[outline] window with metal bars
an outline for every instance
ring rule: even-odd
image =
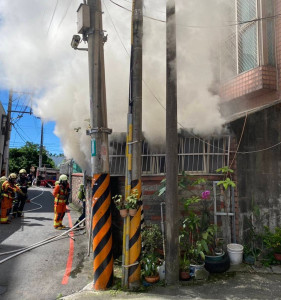
[[[216,174],[216,170],[229,164],[229,152],[230,136],[211,137],[203,139],[198,137],[185,135],[179,135],[178,140],[178,172],[180,175],[183,171],[196,174]],[[142,143],[142,175],[162,175],[166,173],[165,160],[165,145],[155,145],[151,146],[145,139]],[[125,153],[126,149],[126,140],[123,135],[123,139],[110,139],[109,147],[110,173],[112,175],[125,175],[126,161],[126,157]]]

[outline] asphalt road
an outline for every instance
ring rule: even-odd
[[[91,254],[88,258],[88,237],[84,230],[79,230],[74,233],[74,237],[75,241],[68,236],[62,237],[59,240],[51,242],[14,257],[4,262],[1,261],[14,254],[0,255],[0,299],[11,300],[19,299],[23,300],[54,299],[62,295],[68,295],[83,288],[85,284],[92,280],[92,261]],[[55,230],[53,227],[53,202],[52,189],[48,188],[39,188],[35,187],[29,189],[28,193],[31,203],[26,203],[25,208],[24,218],[19,218],[13,219],[11,224],[7,225],[0,224],[0,254],[6,252],[29,246],[46,239],[63,233],[63,230]],[[71,205],[69,211],[64,218],[64,225],[68,226],[76,221],[80,214]]]

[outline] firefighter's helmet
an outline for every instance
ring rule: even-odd
[[[19,174],[24,174],[25,173],[26,174],[27,173],[25,169],[21,169],[19,172]]]
[[[67,175],[63,174],[61,176],[60,174],[59,181],[60,183],[64,181],[67,181]]]
[[[9,180],[12,179],[17,179],[17,175],[15,173],[11,173],[8,178]]]
[[[0,179],[0,181],[6,181],[7,180],[6,176],[2,176]]]
[[[55,183],[55,187],[57,185],[59,185],[59,181],[56,181]]]

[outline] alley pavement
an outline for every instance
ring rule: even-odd
[[[28,195],[31,202],[25,205],[23,218],[12,219],[11,224],[0,224],[0,300],[49,300],[56,299],[63,295],[68,295],[80,290],[93,278],[92,263],[92,257],[88,255],[88,236],[83,228],[72,233],[74,234],[66,234],[55,240],[48,240],[62,234],[67,230],[55,230],[53,226],[54,210],[54,199],[51,188],[31,187],[28,191]],[[76,210],[73,204],[69,204],[63,224],[70,227],[78,218],[81,213]],[[24,248],[46,240],[47,243],[18,255]]]
[[[177,286],[166,286],[156,285],[151,287],[145,291],[141,292],[123,292],[119,290],[95,291],[92,288],[92,283],[88,284],[84,289],[79,292],[62,298],[64,300],[90,300],[113,299],[117,300],[126,299],[152,299],[156,300],[169,299],[191,299],[195,300],[204,299],[223,299],[228,300],[253,299],[274,300],[281,299],[281,266],[274,266],[270,268],[263,267],[259,268],[243,264],[232,266],[226,273],[207,276],[205,280],[192,280],[182,283]]]

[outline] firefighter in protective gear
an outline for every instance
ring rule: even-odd
[[[4,176],[3,175],[0,179],[0,204],[1,204],[3,196],[2,195],[2,187],[3,183],[8,179]]]
[[[23,217],[23,209],[25,204],[27,200],[27,190],[30,185],[30,183],[27,177],[27,173],[25,169],[21,169],[19,172],[19,176],[16,182],[16,184],[21,190],[24,194],[18,194],[16,199],[14,201],[12,214],[14,218],[17,217]]]
[[[12,207],[13,200],[15,199],[16,193],[20,194],[24,194],[21,190],[16,184],[17,175],[15,173],[11,173],[8,178],[2,185],[2,192],[3,198],[1,204],[1,214],[0,223],[3,224],[9,224],[10,222],[8,218]]]
[[[66,175],[62,174],[59,178],[59,184],[55,186],[55,187],[53,191],[53,196],[55,197],[54,202],[54,228],[57,229],[62,229],[66,227],[62,224],[62,223],[66,210],[66,206],[68,203],[68,199],[70,191],[69,186]]]
[[[81,201],[83,206],[81,207],[83,208],[82,213],[78,219],[75,223],[74,225],[78,224],[81,221],[85,218],[86,200],[85,202],[86,198],[85,193],[85,189],[83,184],[80,184],[77,196],[80,201]],[[80,225],[81,227],[81,224]]]

